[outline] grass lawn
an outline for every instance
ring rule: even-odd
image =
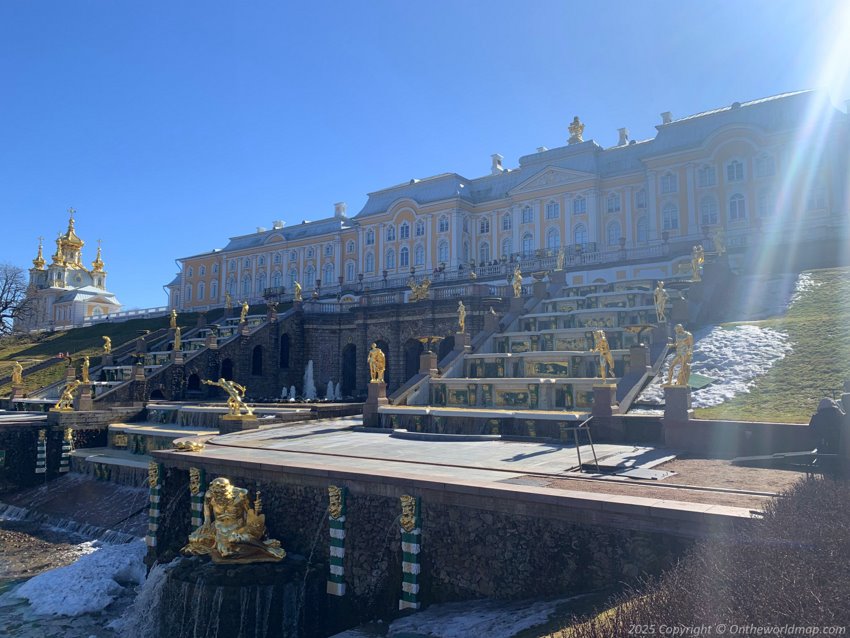
[[[841,389],[845,380],[850,379],[850,268],[831,269],[808,271],[814,283],[793,302],[786,315],[752,323],[787,333],[793,350],[756,381],[750,393],[739,395],[721,405],[694,410],[696,418],[807,423],[822,397],[831,396],[830,391]]]

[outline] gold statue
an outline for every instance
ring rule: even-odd
[[[522,275],[519,263],[517,265],[513,273],[512,284],[514,297],[518,298],[522,296]]]
[[[400,524],[403,530],[408,533],[414,531],[416,524],[416,501],[415,497],[408,495],[402,495],[400,498],[402,513],[400,519]]]
[[[477,275],[475,271],[474,270],[470,270],[470,278],[472,281],[476,281],[477,279]]]
[[[23,383],[23,368],[18,361],[13,362],[13,366],[11,378],[12,386],[21,386]]]
[[[328,486],[329,502],[329,506],[328,510],[331,518],[337,519],[342,515],[343,505],[343,493],[342,488],[332,485]]]
[[[669,366],[667,381],[665,385],[687,386],[690,376],[694,342],[692,334],[684,329],[683,324],[677,324],[674,329],[676,337],[675,350],[675,355]],[[680,366],[675,385],[672,382],[675,365]]]
[[[557,254],[556,266],[555,270],[560,271],[564,270],[565,266],[565,247],[560,247]]]
[[[244,403],[243,399],[246,391],[245,387],[232,381],[221,378],[216,382],[205,380],[201,382],[207,385],[216,386],[225,390],[229,396],[227,404],[230,410],[230,416],[239,416],[242,409],[246,411],[245,417],[253,415],[253,408]]]
[[[669,297],[668,293],[664,288],[664,281],[659,280],[653,295],[655,308],[657,316],[657,320],[659,323],[666,322],[666,308]]]
[[[90,361],[89,356],[85,356],[82,363],[81,368],[81,379],[82,383],[86,384],[90,383],[89,372],[90,365]]]
[[[367,361],[370,371],[371,383],[384,383],[384,374],[386,367],[386,358],[384,353],[381,349],[377,347],[376,343],[372,343],[371,348],[368,354]]]
[[[232,309],[232,298],[229,292],[225,292],[225,309],[228,310]]]
[[[412,292],[409,298],[409,302],[416,302],[427,299],[429,295],[429,290],[431,282],[427,277],[422,283],[417,285],[414,278],[412,277],[408,280],[408,284]]]
[[[261,513],[262,503],[258,491],[252,507],[245,488],[234,487],[227,478],[220,477],[213,480],[205,492],[203,509],[204,523],[189,535],[189,543],[180,551],[192,555],[209,555],[214,563],[241,563],[274,562],[282,560],[287,554],[278,540],[266,539],[265,515]]]
[[[177,327],[174,332],[174,336],[173,349],[176,352],[181,350],[182,344],[182,339],[181,328]]]
[[[583,133],[585,125],[581,123],[578,116],[575,116],[568,128],[570,135],[568,142],[570,144],[580,143],[583,142]]]
[[[303,301],[302,292],[302,287],[299,282],[295,281],[294,284],[294,301],[299,301],[297,302]]]
[[[54,409],[60,411],[73,411],[74,394],[82,383],[80,380],[73,380],[65,386],[57,403],[55,404]]]
[[[465,333],[465,329],[466,309],[461,299],[458,304],[458,310],[457,308],[458,318],[458,324],[459,328],[458,333]]]
[[[701,281],[700,271],[700,267],[704,262],[704,250],[702,246],[698,244],[693,246],[692,251],[692,256],[691,265],[693,273],[692,281]]]
[[[603,383],[605,382],[609,373],[613,376],[614,368],[614,363],[613,358],[604,330],[594,330],[595,345],[592,351],[598,353],[599,357],[599,363],[600,373]]]
[[[189,467],[189,484],[190,494],[194,496],[199,495],[201,491],[201,474],[199,469],[194,467]]]
[[[249,308],[248,304],[246,300],[242,302],[241,308],[240,319],[239,323],[245,323],[248,314]]]
[[[177,317],[178,315],[176,309],[172,309],[171,313],[170,314],[170,323],[169,328],[173,329],[177,328]]]
[[[104,340],[103,347],[103,354],[111,354],[112,350],[112,343],[111,338],[107,336],[103,336],[102,339]]]
[[[174,449],[179,451],[192,452],[196,452],[200,451],[204,449],[204,443],[200,441],[194,440],[185,441],[184,439],[180,441],[175,441],[173,444]]]

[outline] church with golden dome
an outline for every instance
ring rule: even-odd
[[[67,230],[56,238],[56,249],[48,265],[43,255],[43,244],[40,238],[37,255],[30,270],[28,296],[31,301],[31,311],[15,326],[22,331],[48,330],[82,325],[88,321],[101,318],[121,311],[121,305],[114,295],[106,289],[106,272],[99,241],[95,259],[87,269],[83,262],[82,251],[85,242],[76,234],[74,215],[76,211],[71,207]]]

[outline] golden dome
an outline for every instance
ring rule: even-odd
[[[71,247],[79,250],[85,243],[76,235],[74,227],[75,223],[74,217],[75,209],[71,208],[69,210],[70,217],[67,230],[64,235],[60,235],[59,240],[63,247]]]
[[[43,247],[42,238],[39,238],[39,243],[37,256],[32,262],[35,268],[39,270],[43,269],[45,265],[45,261],[42,254]]]
[[[98,241],[98,246],[96,258],[92,263],[92,273],[100,273],[104,272],[104,263],[101,256],[101,250],[100,241]]]

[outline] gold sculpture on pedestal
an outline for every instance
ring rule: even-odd
[[[413,277],[411,277],[407,283],[412,291],[408,301],[415,302],[427,299],[431,282],[427,277],[421,284],[417,285]]]
[[[182,347],[182,338],[181,327],[176,327],[174,333],[173,349],[176,353],[180,351]]]
[[[276,539],[266,539],[265,515],[261,513],[262,503],[258,491],[252,507],[246,489],[233,486],[227,478],[216,478],[210,484],[204,496],[204,523],[190,534],[188,544],[181,549],[183,553],[193,555],[209,555],[214,563],[242,563],[275,562],[282,560],[287,554]]]
[[[295,281],[294,284],[294,301],[299,301],[297,302],[303,301],[302,292],[302,287],[299,282]]]
[[[86,384],[90,383],[89,373],[90,365],[90,360],[88,356],[85,356],[82,363],[81,368],[81,379],[82,383]]]
[[[613,357],[607,339],[603,330],[596,330],[594,333],[595,344],[592,352],[598,353],[599,357],[600,376],[604,385],[609,372],[613,377],[614,365]]]
[[[514,297],[518,298],[522,296],[522,274],[519,263],[517,264],[513,274],[512,283]]]
[[[668,293],[664,288],[664,281],[659,280],[653,295],[655,308],[657,316],[657,321],[660,323],[666,321],[666,308],[669,297]]]
[[[231,310],[232,308],[232,298],[229,292],[225,292],[225,309],[227,310]]]
[[[675,355],[669,366],[667,381],[665,385],[687,386],[690,376],[694,342],[692,334],[684,329],[683,324],[677,324],[674,329],[676,337],[675,350]],[[672,382],[674,373],[674,369],[676,365],[680,366],[675,385]]]
[[[23,383],[23,368],[19,362],[15,361],[13,365],[11,380],[13,386],[21,386]]]
[[[53,409],[59,411],[73,411],[73,407],[74,395],[76,391],[82,383],[81,381],[75,379],[67,384],[66,385]]]
[[[104,340],[103,347],[103,354],[111,354],[112,350],[112,343],[111,338],[107,336],[103,336],[102,339]]]
[[[249,308],[248,304],[246,300],[242,302],[241,308],[240,319],[239,323],[245,323],[248,314]]]
[[[172,309],[171,313],[170,314],[170,322],[169,326],[172,330],[173,329],[177,328],[177,317],[178,315],[176,309]]]
[[[557,255],[556,266],[555,270],[560,271],[564,270],[565,266],[565,259],[566,255],[565,253],[565,249],[563,246],[559,248]]]
[[[216,382],[205,379],[202,383],[207,385],[221,387],[228,395],[228,404],[230,416],[253,416],[253,409],[244,402],[243,398],[246,391],[245,387],[232,381],[221,378]],[[245,415],[241,415],[242,408],[246,411]]]
[[[701,281],[700,270],[701,265],[704,263],[704,248],[698,244],[693,246],[692,251],[691,267],[693,272],[692,281]]]
[[[457,308],[458,318],[458,324],[459,328],[458,333],[465,333],[465,329],[466,309],[461,299],[458,304],[458,310]]]
[[[581,123],[578,116],[575,116],[568,128],[570,135],[568,142],[568,144],[583,143],[583,132],[585,128],[585,124]]]
[[[372,343],[371,348],[368,354],[367,361],[370,371],[370,383],[384,383],[384,374],[386,367],[386,358],[384,352],[379,348],[378,348],[376,343]]]

